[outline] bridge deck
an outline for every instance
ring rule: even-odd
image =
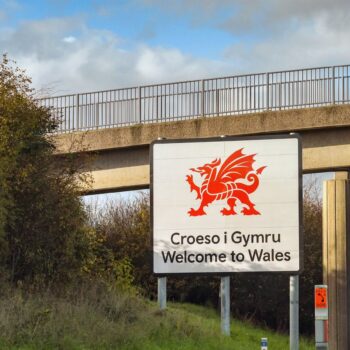
[[[216,116],[228,116],[248,114],[257,112],[307,108],[338,104],[350,104],[350,65],[340,65],[342,66],[322,67],[266,73],[262,73],[198,80],[187,81],[93,92],[45,98],[38,100],[40,104],[52,108],[54,113],[61,121],[59,132],[64,133],[70,132],[111,128],[141,124],[165,122]]]

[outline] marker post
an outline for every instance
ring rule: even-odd
[[[324,350],[328,349],[328,290],[327,285],[315,285],[315,294],[314,292],[315,300],[315,344],[317,350]]]
[[[268,350],[268,339],[266,338],[261,338],[261,350]]]

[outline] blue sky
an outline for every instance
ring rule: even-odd
[[[127,0],[79,0],[74,1],[66,0],[0,0],[0,49],[18,62],[19,66],[26,69],[40,95],[55,95],[164,82],[257,72],[350,63],[350,0]]]
[[[207,25],[192,25],[191,20],[191,15],[185,13],[180,16],[174,16],[170,11],[165,11],[162,7],[149,5],[140,1],[41,1],[35,1],[26,2],[15,2],[16,5],[6,5],[14,2],[4,1],[5,7],[9,9],[6,21],[10,26],[19,26],[25,21],[39,21],[50,18],[66,18],[75,17],[79,20],[83,19],[85,25],[89,28],[113,33],[122,40],[121,46],[128,50],[137,45],[161,46],[171,48],[178,48],[192,55],[214,58],[218,58],[225,47],[235,41],[233,36],[221,29],[215,28],[209,20]],[[221,19],[225,19],[225,14],[218,11],[218,15]],[[72,36],[79,35],[79,31],[72,30]]]
[[[58,94],[139,85],[149,83],[209,77],[314,66],[344,64],[350,62],[350,0],[149,0],[80,1],[60,0],[0,0],[0,48],[23,67],[33,79],[34,86],[45,93]]]

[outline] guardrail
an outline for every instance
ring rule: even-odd
[[[282,110],[296,108],[316,107],[325,105],[350,103],[350,65],[323,67],[244,75],[160,84],[85,93],[44,98],[37,100],[40,105],[51,107],[54,115],[61,120],[58,132],[70,132],[103,128],[119,127],[141,123],[163,122],[205,117],[241,114],[271,110]]]

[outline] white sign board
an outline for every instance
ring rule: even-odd
[[[154,141],[151,146],[151,187],[153,246],[153,261],[154,273],[159,275],[178,274],[199,274],[206,273],[225,274],[239,272],[289,272],[298,273],[301,268],[300,208],[301,192],[301,150],[300,141],[297,135],[245,138],[226,138]]]

